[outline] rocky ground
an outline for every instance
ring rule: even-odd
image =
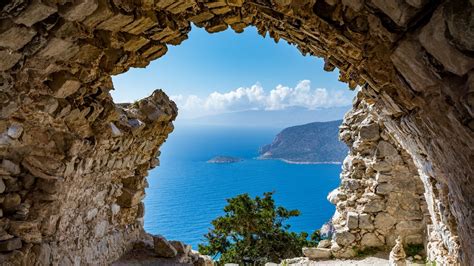
[[[138,242],[134,245],[134,248],[112,264],[114,266],[126,266],[139,265],[143,266],[148,265],[154,265],[171,266],[180,265],[211,266],[213,263],[210,257],[199,254],[197,251],[191,250],[191,246],[178,241],[169,241],[159,235],[146,235],[142,241]]]
[[[388,253],[383,253],[381,252],[369,257],[349,259],[342,259],[322,260],[314,261],[316,260],[311,260],[307,258],[297,258],[286,260],[287,265],[297,266],[302,265],[322,265],[326,266],[327,265],[388,265],[389,263],[388,257],[389,257]]]
[[[289,259],[285,261],[287,266],[310,266],[314,265],[323,266],[330,266],[335,265],[339,266],[352,265],[366,266],[377,265],[389,265],[389,254],[386,252],[380,252],[373,255],[361,258],[343,259],[314,260],[309,260],[311,259],[305,257]],[[406,261],[406,265],[413,266],[426,265],[422,260],[418,261],[414,261],[411,257]],[[279,264],[269,264],[265,266],[275,266]],[[284,263],[279,265],[286,265]]]

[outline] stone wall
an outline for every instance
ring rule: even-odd
[[[336,212],[332,220],[335,229],[331,249],[333,255],[337,257],[353,257],[357,252],[369,248],[375,248],[389,250],[395,245],[395,241],[398,236],[402,237],[405,244],[424,244],[427,239],[426,235],[427,225],[431,223],[424,194],[424,187],[421,179],[410,155],[397,143],[386,129],[383,123],[364,100],[358,99],[351,111],[346,114],[343,124],[340,128],[340,138],[350,147],[350,151],[343,164],[341,176],[341,186],[328,194],[328,200],[336,206]],[[437,258],[436,254],[429,259],[445,262],[449,259],[445,256]],[[454,258],[449,258],[452,263]]]
[[[166,53],[168,45],[177,45],[186,39],[192,23],[212,33],[230,29],[240,33],[248,26],[256,26],[260,34],[295,45],[302,53],[325,58],[325,70],[340,69],[340,80],[348,83],[350,88],[363,87],[359,96],[372,118],[357,118],[358,108],[354,109],[347,140],[355,145],[346,166],[342,192],[369,196],[389,205],[391,194],[379,193],[384,189],[399,189],[399,182],[416,179],[413,163],[422,181],[429,218],[410,217],[427,226],[429,254],[442,260],[443,251],[453,260],[467,265],[474,261],[473,174],[474,116],[473,3],[468,0],[421,1],[409,0],[208,0],[204,1],[186,0],[17,0],[1,2],[0,7],[0,153],[1,160],[0,183],[2,209],[0,247],[3,261],[65,262],[107,263],[114,260],[132,245],[142,232],[143,205],[141,201],[147,170],[157,165],[158,148],[172,129],[171,122],[176,115],[176,108],[162,92],[155,92],[151,97],[132,105],[114,105],[109,93],[113,87],[111,76],[127,71],[131,67],[143,67]],[[352,228],[357,244],[371,231],[360,226],[366,204],[357,199],[338,205],[340,226],[357,218],[358,227]],[[377,180],[377,163],[389,159],[379,157],[378,150],[397,148],[395,179],[385,182]],[[379,124],[380,139],[376,141],[358,141],[363,122]],[[387,247],[392,242],[388,236],[409,217],[401,215],[391,230],[375,233]],[[423,200],[413,199],[423,213]],[[415,189],[409,195],[419,195],[423,190]],[[369,154],[357,154],[363,146]],[[361,157],[365,163],[356,163]],[[360,188],[349,187],[358,183]],[[369,218],[378,219],[374,213]]]

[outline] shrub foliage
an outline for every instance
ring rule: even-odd
[[[302,247],[307,246],[316,246],[320,239],[319,231],[315,231],[308,240],[307,232],[297,233],[289,231],[290,225],[285,223],[289,218],[299,216],[300,212],[297,210],[289,210],[280,206],[276,206],[273,197],[274,192],[268,192],[263,194],[263,198],[258,196],[253,199],[247,194],[243,194],[227,200],[228,204],[224,209],[225,215],[219,217],[212,221],[213,228],[205,235],[207,243],[199,245],[199,253],[210,255],[215,258],[219,258],[219,264],[230,263],[261,265],[267,262],[279,262],[283,259],[302,256]]]

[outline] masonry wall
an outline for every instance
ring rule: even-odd
[[[109,93],[113,86],[110,76],[127,71],[131,67],[143,67],[166,53],[168,45],[177,45],[186,39],[192,23],[212,33],[230,28],[238,33],[248,26],[256,26],[261,35],[290,42],[303,53],[325,58],[325,70],[340,69],[340,79],[353,88],[363,86],[358,101],[363,101],[367,114],[365,119],[353,119],[360,110],[356,105],[351,116],[346,119],[348,142],[352,143],[351,156],[346,162],[342,190],[355,201],[346,201],[346,206],[339,206],[341,230],[357,216],[359,228],[353,228],[357,246],[369,232],[384,237],[384,245],[390,246],[393,232],[408,217],[399,216],[395,228],[379,234],[359,227],[365,207],[357,200],[370,193],[387,204],[391,194],[380,193],[383,187],[394,192],[407,180],[421,179],[423,187],[409,192],[412,197],[424,194],[425,199],[413,198],[418,213],[429,213],[429,218],[417,216],[413,235],[429,235],[428,252],[436,259],[449,258],[467,265],[473,261],[473,181],[474,114],[473,5],[469,0],[431,1],[398,0],[392,1],[370,0],[347,1],[343,0],[211,0],[205,1],[183,0],[129,1],[125,0],[3,1],[0,5],[0,177],[2,211],[0,239],[1,260],[11,262],[87,262],[106,263],[114,260],[136,241],[142,231],[143,206],[141,202],[147,169],[157,165],[158,148],[171,131],[176,109],[163,92],[155,92],[151,97],[132,105],[114,105]],[[390,183],[377,180],[378,170],[373,167],[381,159],[377,153],[383,140],[397,150],[396,162],[395,177]],[[366,141],[357,136],[368,117],[379,126],[380,140]],[[356,163],[355,157],[366,158],[356,143],[367,147],[371,162]],[[366,171],[358,182],[359,165]],[[353,183],[361,183],[358,189],[349,187]],[[369,217],[378,219],[372,212]]]

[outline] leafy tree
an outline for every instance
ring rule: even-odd
[[[218,218],[212,221],[213,228],[205,235],[207,243],[199,245],[199,252],[216,257],[220,256],[219,260],[219,264],[230,263],[261,265],[267,262],[278,262],[286,258],[302,256],[302,247],[307,246],[316,246],[320,239],[319,231],[314,232],[309,241],[307,232],[297,233],[289,231],[290,226],[284,222],[290,218],[300,216],[299,210],[288,210],[280,206],[276,206],[273,197],[274,192],[263,193],[263,197],[256,197],[253,199],[247,194],[238,195],[235,198],[227,199],[228,205],[224,207],[225,215]]]

